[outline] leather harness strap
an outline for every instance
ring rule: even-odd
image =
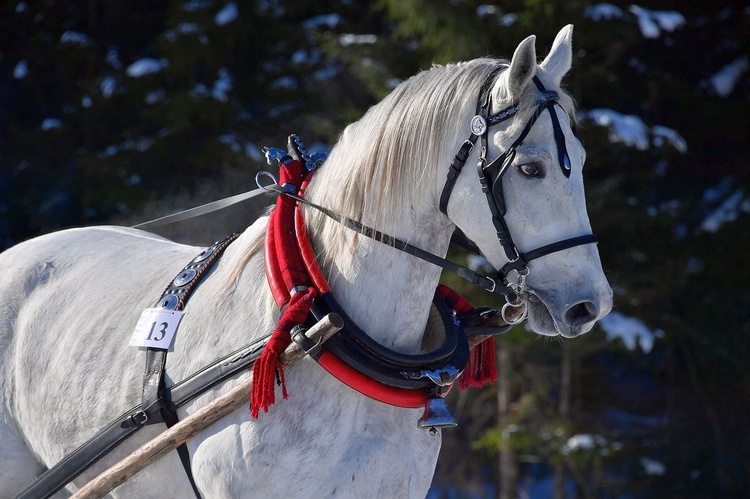
[[[150,347],[146,350],[146,366],[143,382],[141,413],[144,418],[143,424],[149,425],[164,422],[168,428],[179,422],[175,408],[165,395],[165,385],[164,376],[168,350]],[[235,233],[218,242],[198,255],[187,265],[182,270],[168,286],[155,306],[170,310],[183,310],[192,292],[203,276],[223,252],[239,235]],[[198,488],[194,480],[190,463],[190,456],[187,446],[184,442],[176,449],[196,497],[201,498]]]
[[[135,416],[141,412],[141,405],[134,407],[115,418],[106,425],[94,436],[40,476],[17,495],[15,499],[45,499],[50,497],[129,437],[145,425],[134,425]],[[173,408],[179,408],[190,402],[209,389],[248,368],[260,354],[268,338],[266,337],[245,346],[219,359],[165,390],[165,398],[169,399]]]

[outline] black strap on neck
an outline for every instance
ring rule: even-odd
[[[369,238],[390,246],[432,264],[454,273],[463,279],[490,292],[502,294],[507,294],[512,291],[508,286],[492,278],[483,275],[396,238],[364,225],[357,221],[346,218],[325,207],[319,205],[286,190],[278,184],[273,184],[262,187],[268,190],[272,190],[282,195],[287,195],[304,204],[316,209],[337,222],[342,223],[348,228]]]
[[[463,168],[468,158],[471,154],[476,141],[478,137],[472,133],[471,137],[464,142],[455,156],[449,168],[446,181],[439,202],[439,208],[441,212],[447,215],[447,209],[448,203],[457,179]]]

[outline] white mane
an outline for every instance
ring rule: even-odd
[[[398,237],[398,224],[419,206],[429,201],[430,190],[415,187],[437,175],[443,179],[452,158],[468,135],[468,121],[473,116],[480,89],[490,71],[499,65],[508,67],[508,60],[482,58],[464,62],[445,65],[436,65],[409,78],[398,86],[380,102],[372,107],[357,121],[347,126],[340,136],[323,167],[315,174],[307,192],[307,198],[345,217],[361,222],[386,234]],[[313,209],[304,209],[311,240],[325,245],[316,244],[316,250],[322,258],[321,267],[328,268],[336,261],[340,266],[350,262],[358,236],[342,224],[333,223],[323,214]],[[529,85],[518,104],[519,110],[510,127],[522,127],[530,117],[537,93],[534,85]],[[507,82],[501,73],[495,87],[495,112],[510,104]],[[245,257],[230,279],[233,283],[252,257],[261,247],[264,232],[249,246]],[[560,103],[571,121],[575,121],[575,107],[572,97],[561,89],[549,88],[560,93]]]

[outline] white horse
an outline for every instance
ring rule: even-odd
[[[140,402],[144,356],[127,342],[142,310],[154,305],[165,285],[201,250],[129,228],[91,227],[61,231],[25,242],[0,254],[0,498],[8,498],[83,442],[114,417]],[[257,420],[250,418],[248,409],[238,410],[188,441],[194,477],[203,497],[424,497],[432,480],[441,440],[416,427],[422,410],[397,408],[369,399],[337,381],[308,358],[285,373],[290,398],[279,401]],[[305,194],[308,199],[438,255],[445,255],[455,226],[473,240],[496,269],[508,260],[495,234],[485,196],[471,167],[458,178],[445,215],[437,208],[448,165],[466,137],[481,85],[498,60],[481,59],[454,65],[438,66],[412,77],[346,129]],[[533,35],[520,43],[506,69],[497,76],[490,90],[494,111],[520,103],[518,116],[491,130],[487,155],[493,158],[510,145],[533,113],[536,91],[531,81],[534,76],[560,95],[559,117],[572,164],[568,179],[558,167],[551,115],[542,112],[505,175],[506,222],[520,251],[590,232],[582,180],[585,151],[572,133],[573,103],[559,85],[571,65],[571,25],[560,31],[547,57],[538,65]],[[376,241],[365,238],[307,208],[307,230],[334,292],[348,314],[382,345],[407,353],[418,353],[440,269]],[[253,224],[230,246],[190,299],[167,365],[168,380],[177,381],[239,347],[272,332],[279,315],[264,274],[262,242],[268,221],[266,216]],[[611,309],[611,295],[595,245],[585,244],[550,254],[529,263],[528,285],[536,298],[529,301],[529,326],[539,334],[572,337],[585,332]],[[192,491],[178,458],[172,453],[112,492],[112,497],[192,497]],[[144,428],[67,487],[69,493],[164,428],[162,424]],[[240,374],[180,409],[181,419],[225,392],[248,373]],[[479,152],[477,146],[467,164],[473,164]]]

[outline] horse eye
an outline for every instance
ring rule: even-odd
[[[522,164],[518,166],[518,167],[522,174],[528,177],[537,177],[541,176],[541,171],[538,165],[533,163],[525,163],[527,164]]]

